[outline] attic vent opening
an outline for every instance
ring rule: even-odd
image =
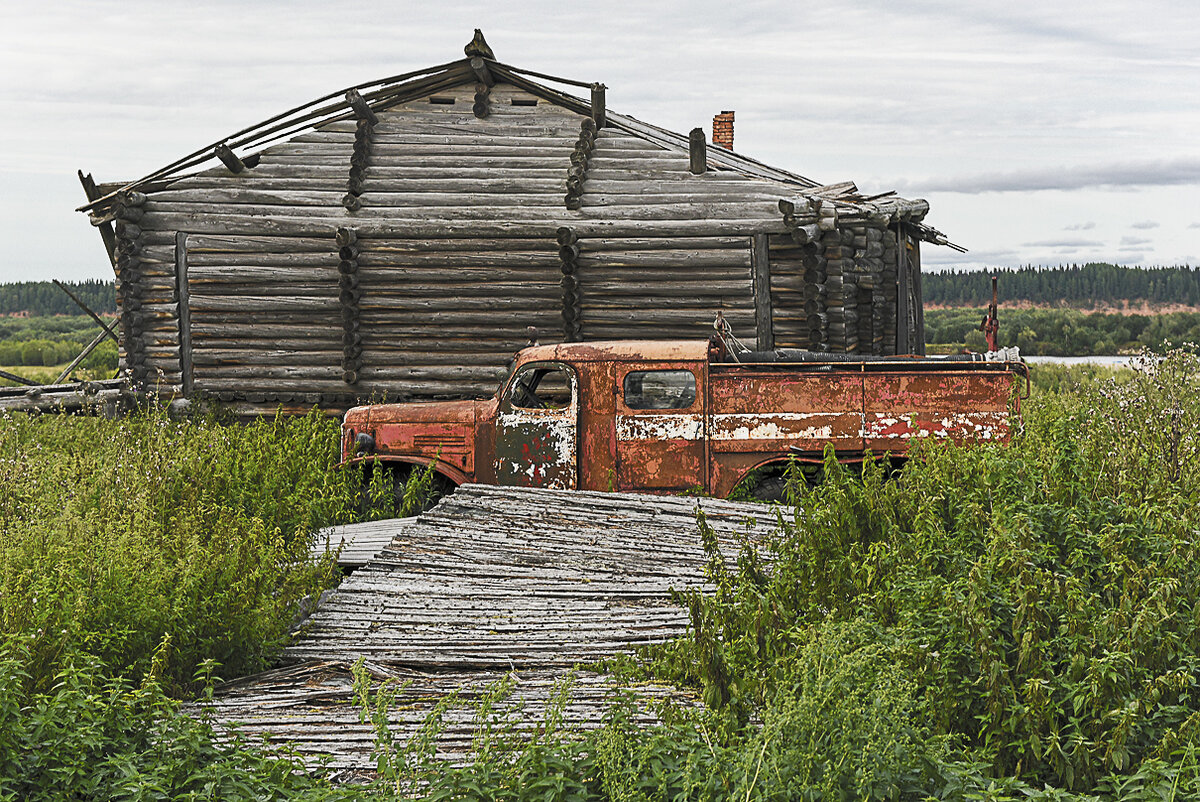
[[[515,97],[511,99],[511,105],[516,106],[525,106],[530,107],[538,105],[538,98],[517,98]]]
[[[453,105],[455,102],[455,98],[448,96],[432,96],[428,99],[430,103],[436,105]]]

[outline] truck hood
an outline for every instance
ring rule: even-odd
[[[373,426],[392,423],[455,423],[475,425],[477,406],[482,402],[468,400],[456,401],[388,404],[356,408],[347,412],[346,423]],[[354,413],[362,413],[360,417]]]

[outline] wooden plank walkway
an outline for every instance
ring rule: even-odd
[[[556,682],[577,666],[684,634],[688,614],[674,603],[671,591],[704,587],[705,556],[695,517],[701,509],[728,557],[734,558],[744,542],[774,530],[776,520],[770,507],[711,499],[505,488],[468,484],[421,516],[396,522],[389,545],[329,594],[282,656],[282,668],[232,683],[219,691],[212,710],[220,723],[240,723],[243,731],[293,743],[301,755],[330,755],[332,768],[369,772],[372,734],[353,705],[349,664],[364,657],[375,681],[410,679],[391,717],[400,744],[410,737],[437,700],[454,691],[467,701],[504,676],[516,680],[511,705],[524,705],[525,722],[536,723]],[[616,687],[607,676],[578,670],[565,718],[569,726],[591,726],[599,722]],[[469,709],[449,715],[437,752],[447,759],[462,759],[474,728]],[[639,688],[638,697],[651,700],[680,693],[666,687]],[[388,522],[379,522],[369,525],[375,534],[387,530]]]
[[[388,547],[399,531],[416,522],[417,516],[328,527],[318,532],[314,538],[312,553],[318,557],[328,552],[338,551],[337,565],[352,570],[364,567]]]

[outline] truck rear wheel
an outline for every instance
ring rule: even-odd
[[[787,503],[789,477],[789,470],[799,484],[800,492],[817,487],[823,480],[823,469],[820,464],[792,463],[792,467],[782,464],[777,464],[760,469],[745,480],[734,493],[732,497],[740,497],[765,502]]]
[[[756,482],[750,490],[750,494],[753,499],[764,502],[782,502],[786,500],[787,490],[787,479],[781,474],[775,474],[763,478]]]

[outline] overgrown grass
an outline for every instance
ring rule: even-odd
[[[759,743],[767,723],[781,716],[812,749],[788,757],[788,766],[815,760],[826,768],[821,774],[773,774],[779,798],[817,794],[811,798],[958,798],[969,791],[983,798],[1127,799],[1196,798],[1200,791],[1195,745],[1200,729],[1200,496],[1200,361],[1178,351],[1157,367],[1079,388],[1073,395],[1043,395],[1028,407],[1026,428],[1009,449],[931,446],[921,450],[894,482],[870,464],[856,477],[830,459],[822,487],[799,495],[797,513],[774,544],[770,571],[752,549],[730,566],[711,550],[715,596],[691,596],[691,636],[658,652],[657,672],[702,689],[711,708],[726,712],[734,742]],[[795,744],[795,737],[763,747],[766,764]],[[824,684],[816,706],[796,705],[795,698]],[[819,735],[837,721],[837,739]]]
[[[200,662],[218,660],[220,675],[235,676],[265,667],[283,645],[297,600],[332,583],[336,570],[330,561],[311,561],[309,535],[317,527],[350,519],[357,501],[359,472],[335,470],[338,424],[317,414],[230,426],[211,420],[173,421],[159,409],[117,421],[78,416],[0,415],[0,634],[27,638],[29,680],[38,688],[49,687],[63,657],[80,651],[95,657],[108,675],[144,676],[155,648],[168,635],[172,646],[164,661],[161,680],[173,693],[186,691]]]
[[[413,741],[400,744],[382,725],[391,694],[359,691],[364,716],[379,723],[379,783],[360,789],[335,789],[297,773],[294,761],[271,759],[250,746],[218,747],[203,726],[180,721],[169,703],[147,704],[160,680],[186,686],[202,649],[170,668],[180,640],[208,644],[182,627],[158,627],[148,652],[170,631],[172,648],[140,673],[142,685],[90,678],[113,670],[114,658],[72,629],[60,649],[92,648],[105,661],[93,667],[74,657],[60,661],[57,682],[39,684],[17,667],[46,663],[47,639],[24,624],[17,652],[0,661],[0,701],[0,774],[35,779],[0,787],[0,798],[44,785],[81,799],[115,797],[112,765],[183,798],[391,798],[543,800],[1179,800],[1200,798],[1200,440],[1200,361],[1180,352],[1151,370],[1098,381],[1066,374],[1027,405],[1025,425],[1009,447],[926,445],[895,478],[870,463],[857,475],[830,460],[818,489],[795,488],[797,507],[775,538],[726,562],[703,524],[715,594],[684,596],[693,625],[687,637],[611,666],[629,680],[666,679],[698,690],[703,707],[662,710],[662,724],[646,729],[633,724],[631,702],[618,703],[601,728],[588,732],[565,731],[556,713],[570,696],[566,688],[533,733],[508,726],[498,705],[503,685],[477,703],[478,734],[468,763],[454,768],[432,761],[437,714]],[[311,470],[307,492],[280,499],[296,478],[271,483],[270,473],[328,461],[320,421],[262,423],[254,443],[221,444],[226,429],[146,419],[125,424],[139,447],[104,445],[80,423],[51,438],[60,463],[71,433],[108,458],[72,457],[48,481],[54,488],[95,469],[104,479],[86,491],[52,493],[30,478],[3,492],[6,545],[11,515],[61,522],[26,541],[31,569],[38,565],[32,541],[87,543],[72,531],[169,531],[176,507],[196,509],[200,498],[286,542],[288,533],[343,514],[348,490],[324,487]],[[1,483],[39,461],[38,421],[6,422]],[[176,443],[178,426],[200,426],[198,453],[184,447],[175,455],[191,472],[150,456],[144,466],[130,464],[153,443]],[[119,481],[132,488],[129,515],[144,524],[101,528],[90,517],[120,524],[123,516],[94,496]],[[43,749],[47,759],[2,763],[5,752]],[[48,549],[65,578],[84,561]],[[218,791],[198,792],[193,777],[211,778]],[[91,598],[69,581],[64,599]],[[154,744],[152,765],[135,757]],[[131,617],[127,630],[159,619]],[[209,449],[218,467],[202,470]],[[44,609],[81,611],[58,602]]]

